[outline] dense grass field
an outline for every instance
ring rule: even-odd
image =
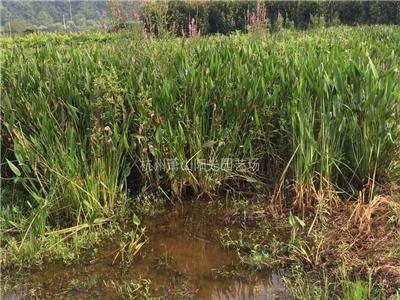
[[[400,28],[395,26],[329,28],[306,32],[285,31],[273,35],[243,34],[194,38],[144,38],[132,33],[88,33],[64,35],[35,35],[11,39],[1,38],[1,91],[2,261],[3,267],[41,263],[44,258],[62,256],[61,243],[80,244],[79,234],[89,230],[94,232],[116,220],[133,219],[134,228],[141,223],[135,213],[135,200],[138,195],[150,194],[176,201],[209,195],[225,195],[229,191],[263,194],[265,207],[278,214],[292,209],[298,220],[315,215],[311,228],[343,202],[370,203],[400,181]],[[136,253],[142,244],[141,234],[133,230],[128,250]]]

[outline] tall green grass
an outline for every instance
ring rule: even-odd
[[[1,87],[2,91],[2,184],[24,192],[27,200],[17,204],[3,198],[3,207],[19,206],[29,221],[18,228],[22,241],[55,229],[85,224],[115,216],[121,206],[129,205],[128,189],[134,194],[139,190],[163,193],[170,199],[229,189],[266,189],[278,183],[285,169],[284,188],[288,201],[299,207],[310,206],[316,201],[328,201],[336,191],[357,198],[360,192],[371,198],[379,183],[388,183],[399,178],[399,123],[400,117],[399,56],[400,32],[398,27],[376,26],[370,27],[325,29],[309,33],[283,32],[276,36],[240,35],[185,39],[173,38],[141,40],[137,35],[128,33],[33,36],[16,40],[2,39]],[[220,162],[227,158],[237,161],[258,159],[264,170],[257,172],[244,165],[240,169],[220,167]],[[167,159],[176,161],[182,167],[148,170],[142,166],[145,161],[153,163]],[[17,221],[3,216],[5,227],[14,228]],[[204,163],[215,168],[189,168]]]

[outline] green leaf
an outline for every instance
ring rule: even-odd
[[[40,204],[43,205],[45,203],[46,199],[38,195],[37,193],[33,192],[31,194],[34,199]]]
[[[122,143],[125,150],[128,150],[129,149],[129,145],[128,140],[126,134],[124,134],[122,138]]]
[[[139,218],[136,214],[133,214],[132,221],[135,226],[139,226],[141,222]]]
[[[7,159],[6,159],[9,166],[13,173],[18,177],[22,176],[21,175],[21,173],[17,166],[15,166],[12,162]]]
[[[162,131],[160,127],[158,127],[155,132],[155,138],[157,143],[160,143],[162,138]]]
[[[14,154],[20,166],[22,166],[24,164],[24,160],[21,155],[18,151],[14,151]]]
[[[306,226],[305,225],[305,222],[301,219],[296,216],[295,217],[295,218],[297,221],[301,226],[302,227]]]
[[[369,56],[368,55],[369,64],[375,79],[378,79],[378,74],[374,64],[373,63]]]
[[[289,217],[289,225],[290,223],[291,227],[294,227],[296,225],[294,217],[295,216],[291,213],[293,212],[290,212]]]
[[[95,214],[91,214],[88,220],[88,224],[90,225],[94,225],[93,224],[96,218],[96,215]]]

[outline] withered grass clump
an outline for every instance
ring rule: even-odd
[[[375,197],[370,203],[362,203],[346,202],[335,208],[325,223],[325,228],[322,229],[323,235],[320,254],[326,266],[331,267],[340,266],[344,266],[353,274],[362,274],[366,277],[369,272],[371,272],[376,281],[386,287],[388,292],[392,293],[400,288],[400,195],[386,197],[380,196]]]

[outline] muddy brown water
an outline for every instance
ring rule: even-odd
[[[144,220],[148,241],[134,261],[129,267],[120,267],[124,265],[117,262],[113,263],[113,255],[107,255],[118,248],[118,241],[106,243],[99,252],[94,262],[81,262],[66,266],[62,264],[46,264],[42,270],[33,270],[23,275],[10,275],[9,279],[11,283],[15,282],[15,287],[8,290],[2,298],[6,300],[27,299],[124,299],[128,297],[117,293],[114,287],[110,285],[111,280],[118,283],[126,282],[141,277],[151,281],[152,295],[162,296],[166,299],[288,299],[278,272],[273,270],[260,272],[240,270],[241,277],[232,276],[224,279],[214,277],[215,270],[223,268],[236,268],[239,264],[238,257],[234,252],[224,249],[218,240],[217,232],[225,226],[221,220],[221,215],[211,213],[207,204],[198,202],[179,205],[160,216]]]

